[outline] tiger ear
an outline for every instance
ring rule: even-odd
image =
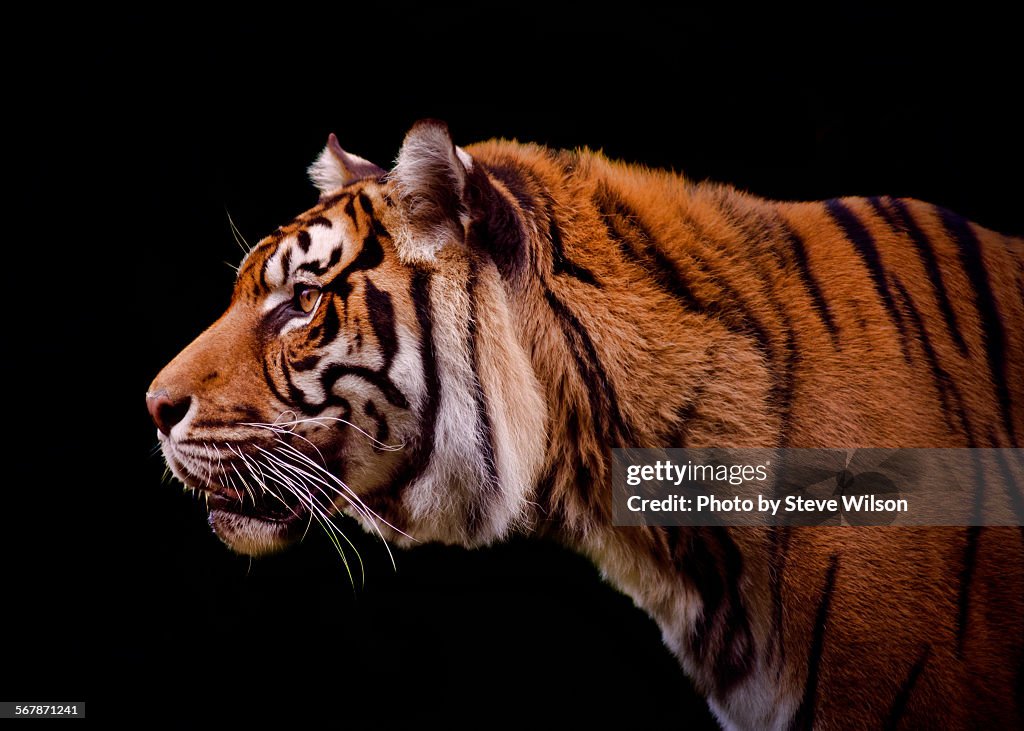
[[[356,181],[367,178],[379,178],[384,175],[385,171],[371,162],[343,150],[333,132],[328,137],[327,144],[319,156],[308,169],[310,179],[323,196]]]
[[[434,120],[423,120],[416,123],[406,135],[395,166],[389,175],[394,187],[394,197],[402,217],[402,226],[396,238],[396,245],[402,258],[409,262],[431,260],[442,247],[451,244],[462,244],[465,239],[465,228],[469,220],[466,198],[467,179],[473,165],[472,158],[453,143],[446,123]]]

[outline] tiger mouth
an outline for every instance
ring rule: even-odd
[[[278,495],[251,490],[245,491],[232,487],[226,487],[215,482],[201,482],[193,478],[183,480],[187,486],[203,495],[210,513],[221,512],[269,523],[285,526],[301,521],[307,521],[310,517],[309,512],[297,497],[289,493]]]
[[[271,523],[288,524],[308,519],[309,515],[303,506],[296,501],[293,506],[282,502],[254,501],[244,496],[240,499],[227,492],[214,491],[209,494],[207,500],[210,512],[216,511],[227,512],[253,519]]]

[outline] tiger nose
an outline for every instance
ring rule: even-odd
[[[166,390],[160,390],[154,393],[147,393],[146,400],[148,411],[157,428],[165,435],[169,435],[172,428],[182,420],[189,410],[191,403],[191,396],[186,396],[177,400],[172,400]]]

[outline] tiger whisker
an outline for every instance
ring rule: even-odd
[[[267,485],[268,477],[263,471],[258,461],[229,446],[229,449],[241,459],[252,477],[262,489],[265,494],[269,494],[280,502],[296,517],[302,517],[278,493]]]
[[[272,490],[267,486],[266,482],[271,481],[278,483],[282,487],[299,500],[300,504],[304,504],[302,500],[302,496],[287,484],[283,483],[272,475],[267,475],[257,459],[243,454],[239,450],[238,454],[242,458],[250,472],[255,477],[255,473],[253,467],[260,473],[261,478],[256,478],[267,492],[273,496],[278,500],[296,517],[301,517],[292,506],[287,503],[276,491]],[[302,538],[299,540],[304,540],[312,524],[311,515],[309,520],[307,520],[306,526]]]
[[[362,586],[365,586],[365,568],[359,551],[348,537],[334,524],[326,506],[309,490],[307,486],[290,479],[272,465],[268,463],[266,467],[283,480],[282,486],[289,490],[306,506],[310,513],[325,530],[341,556],[353,585],[354,581],[346,556],[336,536],[340,536],[354,551],[359,562]],[[268,453],[264,452],[269,457],[273,457]],[[304,488],[305,494],[300,490]]]
[[[410,536],[390,523],[374,511],[346,484],[327,470],[316,464],[306,456],[278,438],[281,447],[290,451],[299,459],[332,480],[338,483],[347,493],[343,493],[336,488],[331,487],[332,490],[352,504],[368,521],[384,545],[394,570],[398,569],[393,553],[377,522],[380,521],[396,532],[413,540]]]
[[[225,205],[225,212],[227,216],[231,232],[236,243],[242,251],[244,256],[247,256],[252,250],[252,246],[248,244],[241,232],[235,224],[228,208]]]
[[[357,501],[378,520],[393,530],[411,540],[416,540],[392,524],[371,509],[362,500],[347,484],[332,473],[323,466],[317,464],[307,456],[282,440],[277,438],[278,443],[296,457],[335,482],[345,490],[347,494]]]
[[[218,474],[225,476],[227,478],[229,485],[239,496],[240,501],[244,506],[244,496],[247,491],[255,507],[256,504],[255,496],[246,484],[244,485],[245,491],[241,492],[224,468],[222,454],[219,450],[214,450],[217,457],[217,466]]]
[[[360,572],[363,585],[365,585],[365,568],[359,551],[349,538],[334,523],[330,512],[335,503],[325,490],[309,483],[312,479],[328,488],[338,491],[318,477],[285,460],[286,455],[275,454],[257,446],[256,447],[268,460],[267,467],[283,478],[289,479],[280,472],[283,470],[298,479],[298,484],[307,490],[305,504],[312,509],[345,540],[355,553],[360,565]],[[368,508],[355,502],[347,496],[339,492],[350,504],[376,528],[377,527],[371,516],[367,514]],[[394,566],[394,558],[385,540],[386,549]],[[322,503],[316,494],[322,495],[328,504]],[[294,483],[290,478],[288,483]]]
[[[275,422],[274,426],[282,427],[285,426],[293,426],[304,423],[313,423],[319,426],[328,426],[319,422],[325,420],[344,424],[352,428],[364,436],[377,446],[383,451],[399,451],[405,448],[405,444],[390,445],[380,441],[358,426],[347,420],[338,417],[320,416],[318,417],[311,417],[283,422]],[[245,423],[242,425],[251,426],[272,426],[267,424],[253,423]]]
[[[317,521],[323,528],[335,547],[336,550],[341,558],[354,591],[355,588],[355,582],[347,559],[344,553],[343,548],[332,531],[331,532],[319,517],[314,516]],[[365,587],[365,573],[363,579],[363,584]],[[341,534],[347,542],[348,538]],[[359,565],[362,565],[361,560]]]
[[[311,474],[295,465],[283,461],[281,456],[274,455],[259,447],[256,448],[267,454],[268,459],[271,459],[282,467],[303,478],[313,480],[318,483],[329,489],[337,490],[324,481],[318,476]],[[363,516],[368,520],[371,520],[371,516],[367,512],[365,507],[355,502],[346,495],[339,492],[338,494],[345,498]]]
[[[316,506],[318,510],[325,518],[329,518],[328,512],[330,504],[325,505],[316,498],[313,492],[309,489],[309,485],[304,484],[301,480],[298,481],[281,472],[281,470],[268,462],[266,466],[277,477],[276,481],[284,481],[283,486],[288,489],[300,499],[305,495],[307,506]],[[285,465],[264,450],[260,450],[264,452],[267,458],[285,467]]]
[[[359,502],[369,513],[396,531],[399,530],[371,510],[365,504],[354,491],[327,470],[317,465],[310,459],[278,437],[277,442],[307,463],[319,470],[342,486],[352,498]],[[297,437],[310,445],[320,458],[322,463],[326,466],[326,460],[318,447],[302,435],[270,424],[251,424],[251,426],[268,430],[278,435],[287,434]]]

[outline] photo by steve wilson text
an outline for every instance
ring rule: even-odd
[[[818,512],[834,514],[841,510],[846,511],[907,512],[909,508],[908,499],[881,499],[874,495],[842,495],[840,499],[832,498],[807,498],[793,495],[782,498],[773,498],[758,494],[756,499],[732,497],[721,498],[714,495],[701,495],[695,498],[673,494],[661,499],[642,498],[638,495],[630,495],[627,499],[627,508],[633,512],[707,511],[717,513],[746,512],[766,512],[774,516],[781,510],[785,512]]]
[[[734,525],[743,526],[776,525],[828,526],[843,525],[998,525],[1009,526],[1024,525],[1024,449],[862,449],[852,450],[796,449],[614,449],[613,454],[613,519],[617,525]]]

